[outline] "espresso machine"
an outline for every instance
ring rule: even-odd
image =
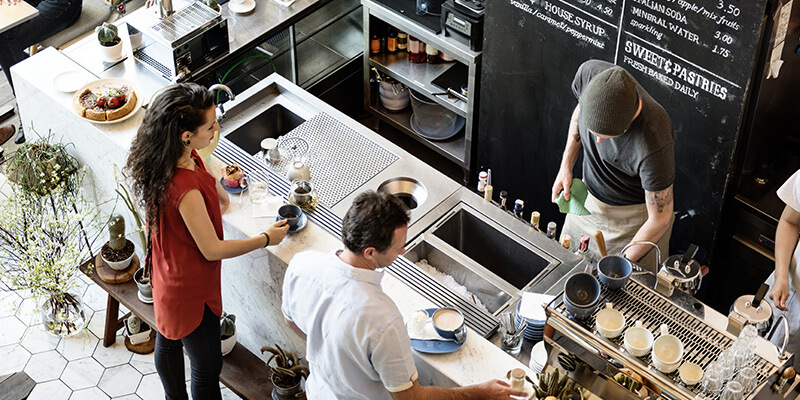
[[[229,46],[227,22],[219,13],[200,2],[195,2],[184,8],[170,13],[164,13],[162,18],[151,12],[135,12],[128,18],[129,32],[131,27],[142,32],[142,46],[134,52],[134,57],[151,70],[172,81],[182,81],[188,79],[192,73],[229,53]]]
[[[654,366],[651,353],[639,358],[628,352],[623,345],[623,336],[610,339],[595,331],[595,316],[603,307],[599,307],[586,319],[578,320],[565,310],[563,290],[545,307],[547,318],[544,339],[549,351],[547,364],[566,372],[570,378],[595,395],[604,399],[640,399],[639,395],[625,388],[613,378],[621,370],[632,371],[641,376],[645,387],[659,398],[687,400],[694,399],[719,399],[721,392],[707,390],[701,382],[691,385],[684,384],[677,371],[665,373]],[[704,369],[718,358],[721,352],[731,347],[737,336],[727,331],[728,317],[694,299],[690,285],[684,290],[664,290],[663,276],[659,283],[656,275],[640,270],[635,272],[621,289],[614,291],[602,287],[599,304],[610,303],[625,316],[626,329],[641,320],[642,325],[656,335],[662,323],[669,326],[669,333],[678,337],[683,344],[684,349],[682,362],[693,362]],[[780,399],[796,397],[792,354],[785,352],[762,337],[756,336],[754,355],[747,365],[757,371],[757,385],[744,395],[744,399]]]

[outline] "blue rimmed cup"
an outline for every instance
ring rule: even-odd
[[[564,305],[568,312],[578,319],[584,319],[589,317],[596,309],[599,301],[601,288],[597,279],[591,274],[584,272],[579,272],[569,277],[565,283],[564,294]]]
[[[625,286],[632,272],[632,264],[630,260],[620,255],[603,257],[598,263],[598,274],[600,281],[610,289],[613,290],[618,290]]]
[[[438,309],[432,314],[431,318],[435,331],[442,337],[446,339],[451,339],[458,343],[462,343],[465,341],[466,331],[465,319],[462,313],[457,309],[450,307],[444,307]]]

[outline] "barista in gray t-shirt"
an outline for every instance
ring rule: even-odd
[[[603,231],[610,253],[620,250],[627,242],[645,240],[658,243],[663,255],[668,253],[668,244],[673,218],[674,144],[672,124],[669,115],[638,83],[629,73],[619,66],[598,60],[589,60],[579,67],[572,84],[572,89],[579,101],[572,115],[567,142],[560,169],[553,186],[553,200],[564,189],[567,200],[572,177],[572,169],[583,148],[583,177],[590,194],[586,206],[593,215],[580,217],[569,213],[563,231],[572,235],[591,234],[596,230]],[[647,246],[633,246],[626,251],[626,257],[652,269],[652,262],[645,263],[641,258],[652,249]]]

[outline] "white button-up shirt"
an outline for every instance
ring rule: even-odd
[[[307,336],[306,356],[311,370],[306,389],[309,399],[391,399],[391,393],[409,389],[417,377],[410,346],[410,341],[402,316],[394,302],[384,293],[381,286],[382,272],[356,268],[343,262],[335,253],[305,251],[294,256],[289,265],[283,284],[282,310],[285,316],[296,324]]]

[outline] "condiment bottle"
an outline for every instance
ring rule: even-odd
[[[540,213],[537,211],[533,211],[531,215],[530,223],[534,226],[535,229],[539,230],[540,217]]]
[[[485,171],[480,171],[477,186],[477,191],[483,193],[485,189],[485,187],[488,181],[488,173]]]
[[[379,54],[381,49],[381,41],[379,36],[377,33],[373,33],[371,37],[370,44],[370,54],[375,55]]]
[[[409,36],[408,47],[409,57],[409,61],[413,63],[421,63],[425,61],[425,44],[413,36]]]
[[[520,199],[516,199],[515,202],[514,209],[514,213],[516,217],[522,218],[523,211],[524,205],[524,201]]]
[[[404,32],[398,32],[397,35],[397,50],[400,51],[407,51],[408,43],[408,34]]]
[[[393,30],[391,30],[388,35],[386,45],[386,50],[390,53],[395,53],[397,50],[397,33]]]
[[[499,193],[500,199],[500,208],[505,211],[506,210],[507,210],[506,206],[507,196],[507,191],[503,190]]]
[[[547,232],[546,234],[547,238],[555,240],[556,236],[557,224],[556,222],[550,221],[547,226]]]
[[[565,249],[569,249],[569,248],[571,244],[571,238],[570,234],[562,233],[560,241],[560,243]]]
[[[439,54],[439,50],[430,44],[427,44],[425,50],[427,63],[431,64],[435,64],[440,62],[438,54]]]
[[[485,187],[484,194],[484,200],[490,202],[492,201],[493,191],[493,186],[489,184],[488,183]]]
[[[588,249],[590,238],[588,235],[581,235],[579,244],[578,251],[582,253],[588,251]]]
[[[524,391],[525,379],[525,371],[519,368],[515,368],[517,369],[512,370],[510,376],[511,389],[520,391]]]

